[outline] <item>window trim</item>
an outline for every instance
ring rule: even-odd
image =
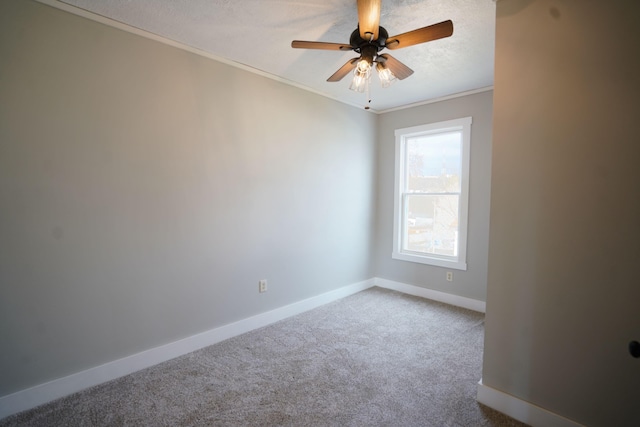
[[[470,148],[472,116],[449,120],[395,130],[395,168],[394,201],[393,245],[392,258],[394,259],[462,270],[467,270],[467,243],[468,221],[469,189],[470,161]],[[440,133],[449,131],[462,131],[461,186],[459,208],[458,257],[453,257],[434,254],[424,254],[403,250],[401,235],[404,216],[402,210],[401,198],[404,192],[405,178],[405,164],[404,160],[406,140],[411,137]]]

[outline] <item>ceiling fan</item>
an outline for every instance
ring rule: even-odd
[[[354,69],[354,78],[349,88],[362,93],[368,86],[371,69],[374,65],[379,75],[383,87],[387,87],[396,78],[402,80],[412,75],[414,71],[389,54],[379,52],[385,48],[393,50],[448,37],[453,34],[453,24],[451,20],[445,21],[390,37],[385,29],[379,25],[381,0],[357,0],[358,18],[358,27],[351,34],[349,44],[294,40],[290,45],[294,48],[348,51],[359,53],[359,57],[351,59],[326,80],[330,82],[338,82]]]

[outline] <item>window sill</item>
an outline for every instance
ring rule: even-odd
[[[392,257],[393,259],[424,264],[448,268],[453,269],[467,271],[467,266],[466,262],[445,259],[436,257],[416,255],[404,253],[393,252]]]

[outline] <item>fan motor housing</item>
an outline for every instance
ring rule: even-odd
[[[366,46],[374,46],[376,49],[376,53],[383,49],[386,45],[386,41],[389,36],[387,31],[381,26],[379,26],[378,38],[374,40],[367,40],[362,38],[357,27],[352,33],[350,37],[350,45],[355,52],[361,53],[362,48]]]

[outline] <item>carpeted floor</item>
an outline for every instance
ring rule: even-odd
[[[477,384],[481,377],[484,316],[479,313],[379,288],[372,288],[365,291],[288,319],[22,413],[0,420],[0,426],[362,426],[521,426],[525,425],[477,403],[475,399]]]

